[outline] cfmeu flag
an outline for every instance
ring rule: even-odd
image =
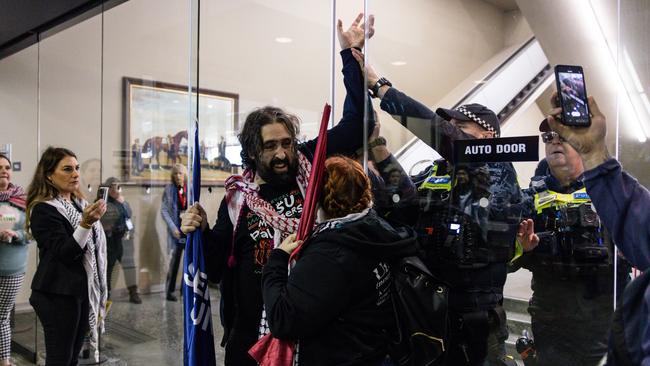
[[[209,291],[203,251],[201,231],[197,230],[187,235],[183,273],[184,332],[184,366],[215,365],[216,361],[214,349],[214,341]],[[198,122],[195,126],[194,146],[192,156],[193,161],[192,188],[193,199],[190,197],[192,203],[199,200],[200,195],[201,179],[200,155],[195,151],[199,144],[199,133]]]

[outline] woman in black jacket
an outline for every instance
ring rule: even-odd
[[[326,220],[320,224],[303,246],[298,260],[287,277],[289,254],[298,245],[293,234],[272,252],[262,276],[263,295],[270,331],[276,338],[299,341],[299,365],[379,365],[387,354],[389,334],[396,326],[390,296],[390,270],[386,261],[412,249],[415,239],[413,232],[407,228],[394,229],[372,209],[372,195],[369,181],[358,162],[342,157],[334,157],[327,160],[321,204]]]
[[[73,152],[63,148],[49,147],[42,155],[28,190],[26,218],[26,227],[36,241],[39,249],[39,263],[33,279],[30,302],[43,326],[46,349],[46,365],[76,365],[85,334],[89,331],[91,343],[96,349],[99,327],[101,330],[106,298],[106,241],[100,219],[106,210],[106,203],[101,199],[90,205],[79,190],[79,165]]]

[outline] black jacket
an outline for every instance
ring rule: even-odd
[[[306,242],[298,260],[287,279],[288,254],[279,249],[273,250],[262,276],[263,295],[271,333],[281,339],[300,340],[300,365],[369,365],[376,366],[387,353],[389,334],[396,326],[390,295],[391,276],[389,266],[384,262],[414,252],[415,235],[411,229],[403,228],[395,229],[377,215],[372,209],[368,214],[357,220],[345,222],[329,221],[318,227],[314,235]]]
[[[59,213],[56,208],[46,203],[38,203],[32,209],[30,219],[30,229],[39,249],[39,259],[38,266],[31,285],[33,290],[56,294],[69,295],[81,298],[87,298],[87,276],[83,266],[83,257],[84,251],[73,237],[74,229],[66,218]]]

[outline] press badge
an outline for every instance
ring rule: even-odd
[[[125,223],[126,223],[127,230],[130,231],[134,229],[134,226],[131,219],[129,218],[127,218]]]

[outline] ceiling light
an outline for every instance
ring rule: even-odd
[[[291,43],[293,40],[291,38],[287,37],[276,37],[275,40],[278,43]]]
[[[624,49],[623,51],[624,61],[628,70],[628,71],[631,76],[636,89],[639,93],[643,93],[644,91],[641,82],[634,66],[626,50]]]
[[[400,61],[395,61],[391,62],[391,65],[396,66],[403,66],[407,64],[407,62],[399,60]]]
[[[650,114],[650,101],[645,93],[642,93],[641,95],[641,99],[645,107],[649,114]]]
[[[609,85],[617,85],[621,112],[625,111],[631,118],[634,129],[634,134],[637,138],[639,142],[645,142],[650,135],[650,128],[643,122],[639,115],[639,111],[635,107],[630,93],[630,89],[625,84],[621,74],[621,70],[616,62],[616,54],[607,41],[605,34],[594,9],[593,5],[590,0],[588,4],[591,11],[585,12],[581,2],[575,2],[577,12],[584,15],[579,18],[588,31],[586,33],[594,38],[589,40],[600,54],[601,58],[606,64],[606,70],[615,70],[617,71],[608,73],[610,80]],[[629,61],[628,68],[632,64]],[[628,63],[625,59],[623,62]]]

